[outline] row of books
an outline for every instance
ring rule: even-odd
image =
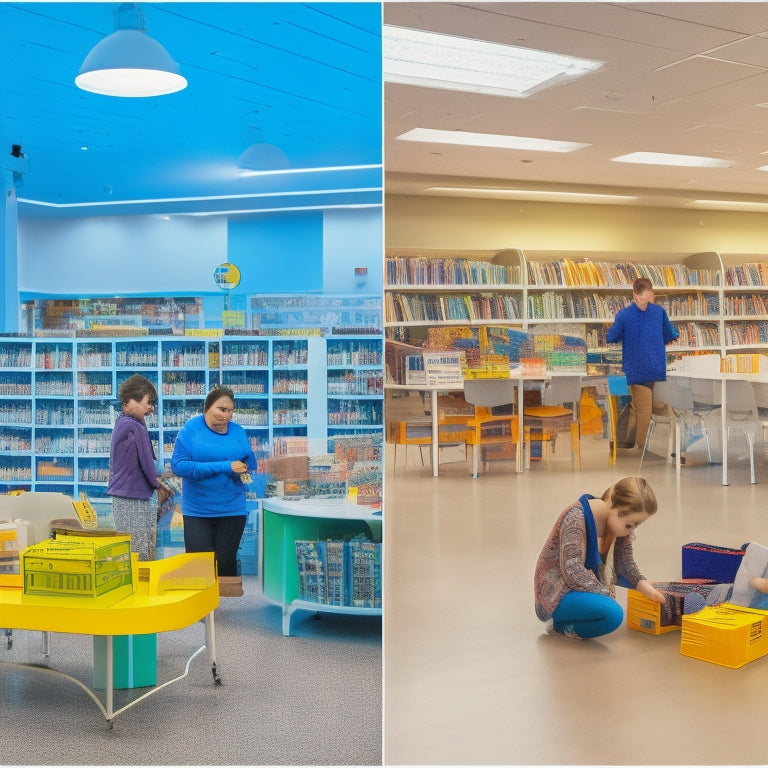
[[[386,316],[388,322],[438,321],[473,320],[520,320],[520,312],[519,303],[515,297],[506,295],[419,295],[391,293],[386,296]]]
[[[747,294],[743,295],[724,295],[724,310],[727,315],[764,315],[768,314],[768,297],[761,294]]]
[[[693,348],[702,347],[719,347],[719,332],[717,324],[713,323],[712,324],[696,322],[676,323],[676,327],[679,332],[679,338],[672,344],[676,347],[689,347]]]
[[[711,294],[704,294],[700,292],[695,294],[673,295],[656,298],[656,303],[663,307],[670,317],[699,316],[719,315],[720,311],[719,295]]]
[[[743,264],[726,266],[725,271],[725,285],[730,286],[768,286],[768,263],[747,263]]]
[[[361,608],[382,608],[382,566],[381,543],[370,541],[361,537],[356,537],[348,541],[321,541],[297,540],[295,544],[299,581],[299,599],[315,603],[333,606],[347,606]]]
[[[768,322],[758,322],[756,323],[743,323],[726,325],[725,330],[725,343],[728,345],[745,345],[768,344]]]
[[[528,295],[528,310],[530,319],[587,319],[612,321],[617,312],[631,303],[630,297],[624,296],[578,293],[578,294],[555,291],[547,291],[540,293]]]
[[[556,261],[527,262],[528,283],[535,285],[590,286],[609,286],[624,287],[631,286],[637,278],[648,278],[654,286],[714,286],[719,284],[720,276],[718,271],[705,269],[692,269],[682,264],[646,264],[634,262],[595,262],[588,260],[577,262],[567,259],[554,260]]]
[[[466,258],[449,257],[445,258],[419,257],[386,257],[386,285],[491,285],[498,286],[519,284],[521,279],[521,267],[510,267],[483,261],[472,261]]]

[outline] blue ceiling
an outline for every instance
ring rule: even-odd
[[[0,106],[0,168],[12,167],[11,146],[20,144],[28,167],[16,189],[21,216],[238,211],[381,203],[382,169],[381,5],[377,3],[209,2],[140,4],[149,34],[162,44],[179,64],[189,86],[176,94],[146,98],[117,98],[80,91],[73,82],[84,57],[97,42],[114,30],[113,14],[118,3],[0,3],[0,75],[3,85]],[[261,136],[287,153],[293,169],[355,167],[350,170],[241,177],[236,162],[243,151]]]

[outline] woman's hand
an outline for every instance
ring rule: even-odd
[[[241,475],[248,471],[248,467],[246,463],[240,460],[232,462],[231,467],[232,471],[236,474]]]
[[[647,580],[640,580],[635,587],[639,592],[649,599],[660,604],[663,604],[667,601],[665,595],[659,591]]]

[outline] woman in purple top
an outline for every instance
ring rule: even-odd
[[[111,443],[109,481],[107,494],[111,496],[114,522],[117,531],[131,533],[132,551],[139,552],[139,560],[153,560],[155,555],[157,512],[149,502],[155,490],[161,487],[149,434],[145,422],[145,417],[153,411],[157,401],[157,393],[154,384],[143,376],[137,374],[130,377],[121,384],[118,392],[123,411],[116,420]]]

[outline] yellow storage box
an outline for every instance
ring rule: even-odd
[[[680,654],[735,669],[768,654],[768,611],[753,609],[725,603],[716,606],[708,606],[696,613],[683,616]]]
[[[52,599],[81,597],[95,600],[99,606],[111,604],[133,593],[133,586],[130,544],[130,535],[113,535],[96,537],[69,535],[54,539],[48,539],[26,548],[22,553],[23,603],[46,604]]]
[[[654,635],[659,635],[681,629],[680,625],[674,624],[666,625],[662,624],[661,604],[651,600],[636,590],[630,588],[627,595],[627,628]]]

